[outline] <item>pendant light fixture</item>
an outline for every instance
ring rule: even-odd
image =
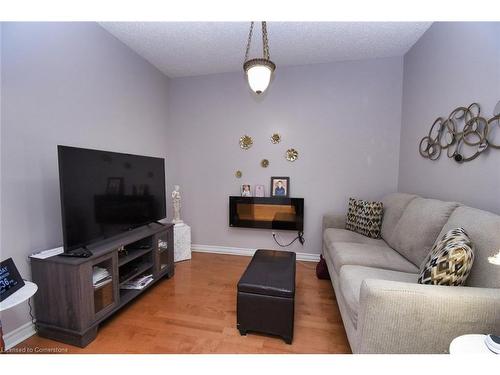
[[[266,90],[269,85],[271,78],[276,66],[270,59],[268,41],[266,23],[264,20],[262,26],[263,58],[248,59],[249,55],[252,36],[253,32],[254,22],[251,22],[243,68],[246,74],[248,83],[251,89],[257,94],[261,94]]]

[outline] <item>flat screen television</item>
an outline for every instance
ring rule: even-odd
[[[163,219],[166,215],[165,176],[164,158],[151,157],[72,147],[58,145],[58,154],[60,189],[64,248],[66,252],[115,236],[125,231]]]

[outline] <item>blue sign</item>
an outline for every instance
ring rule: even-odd
[[[16,267],[11,257],[0,263],[0,301],[2,301],[24,286],[25,284]]]

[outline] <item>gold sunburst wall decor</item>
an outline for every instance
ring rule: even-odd
[[[253,140],[250,136],[246,135],[242,135],[244,136],[240,137],[239,144],[241,149],[248,150],[253,144]]]
[[[293,162],[297,160],[298,158],[298,151],[292,148],[291,148],[286,151],[286,155],[285,156],[287,161]]]
[[[272,144],[277,144],[281,141],[281,137],[279,133],[273,133],[270,139]]]
[[[261,167],[266,168],[269,166],[269,160],[267,159],[262,159],[260,165],[261,163]]]
[[[242,172],[239,170],[238,169],[235,173],[235,177],[237,178],[241,178],[242,176]]]

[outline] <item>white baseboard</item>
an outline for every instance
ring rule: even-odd
[[[219,254],[233,255],[244,256],[253,256],[253,255],[257,249],[243,248],[229,247],[208,245],[194,244],[191,247],[193,252],[199,252]],[[302,261],[318,262],[320,258],[318,254],[300,253],[296,253],[297,260]]]
[[[32,336],[36,333],[35,325],[28,321],[27,323],[4,335],[4,339],[6,350],[8,350],[14,347],[27,339]]]

